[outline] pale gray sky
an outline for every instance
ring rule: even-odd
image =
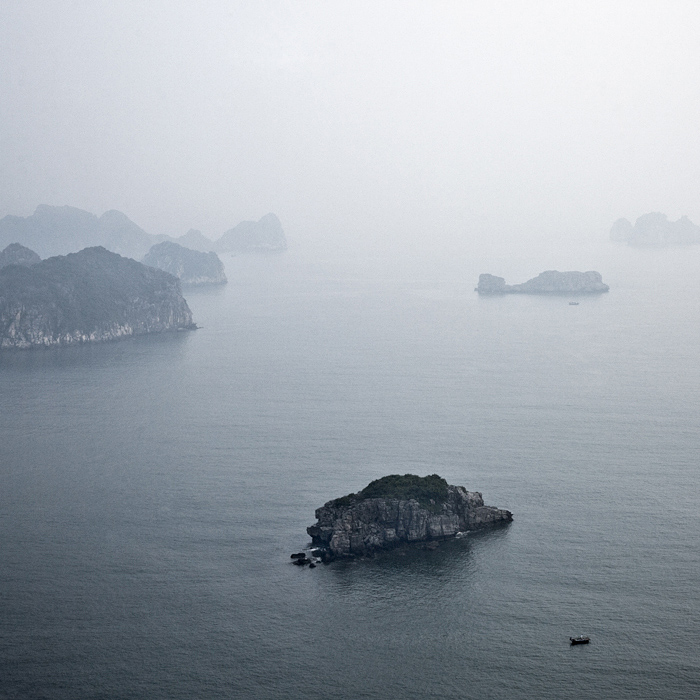
[[[194,226],[213,238],[242,219],[256,219],[272,210],[279,215],[290,237],[298,241],[407,241],[420,247],[422,240],[449,247],[454,241],[486,237],[522,243],[535,236],[604,238],[613,220],[659,209],[675,219],[684,213],[700,224],[700,6],[685,1],[421,2],[312,2],[3,0],[0,4],[0,214],[29,215],[38,203],[69,204],[97,213],[116,207],[150,232],[180,235]]]

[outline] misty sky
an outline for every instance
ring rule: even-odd
[[[311,2],[2,0],[0,7],[0,214],[29,215],[39,203],[77,206],[98,214],[115,207],[150,232],[180,235],[194,227],[215,238],[239,221],[276,211],[292,241],[393,242],[404,238],[417,246],[483,238],[524,241],[531,237],[605,237],[613,220],[659,209],[675,219],[685,213],[700,224],[700,9],[696,2],[562,2],[358,2]]]

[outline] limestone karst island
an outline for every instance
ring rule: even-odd
[[[504,278],[489,274],[481,274],[475,291],[483,295],[520,294],[595,294],[609,291],[609,286],[603,283],[601,273],[594,271],[581,272],[577,271],[560,272],[555,270],[541,272],[537,277],[520,284],[507,285]]]
[[[56,256],[37,263],[26,251],[20,251],[27,262],[9,264],[0,269],[0,349],[60,346],[102,341],[144,334],[192,329],[196,328],[191,312],[181,292],[179,280],[172,275],[99,247],[93,247],[65,256]]]
[[[30,248],[43,258],[54,255],[62,255],[78,251],[84,248],[100,246],[124,256],[142,259],[153,245],[168,240],[194,251],[224,253],[259,253],[280,252],[287,249],[287,241],[280,221],[275,214],[269,213],[257,221],[243,221],[225,232],[217,240],[211,240],[198,231],[192,229],[186,234],[177,238],[149,234],[120,211],[110,210],[98,217],[90,212],[68,206],[39,205],[31,216],[23,217],[8,215],[0,219],[0,248],[16,241]]]
[[[446,480],[436,474],[424,477],[407,474],[386,476],[372,482],[361,491],[330,501],[314,512],[318,522],[306,529],[317,549],[313,553],[324,561],[355,556],[366,556],[378,551],[409,543],[430,542],[436,543],[467,531],[481,529],[511,522],[513,518],[511,511],[484,505],[481,493],[468,491],[462,486],[449,485]],[[308,563],[304,556],[292,555],[298,563]]]
[[[164,241],[151,247],[142,262],[146,265],[168,272],[178,278],[183,285],[194,286],[214,285],[225,284],[227,280],[223,264],[215,252],[205,252],[189,249],[171,241]]]
[[[213,241],[194,229],[177,239],[162,235],[150,235],[121,212],[111,209],[99,217],[75,207],[39,205],[30,217],[6,215],[0,219],[0,253],[0,349],[20,349],[61,346],[104,341],[145,334],[195,329],[192,314],[182,294],[182,286],[221,285],[227,282],[223,264],[216,253],[272,253],[286,250],[287,244],[280,220],[271,212],[257,221],[243,221]]]
[[[617,242],[626,243],[631,246],[646,247],[660,247],[678,245],[693,245],[700,244],[700,226],[696,225],[686,215],[675,221],[670,221],[665,214],[658,212],[651,212],[638,217],[634,225],[626,218],[618,219],[613,225],[610,232],[610,239]]]

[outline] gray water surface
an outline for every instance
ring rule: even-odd
[[[295,249],[282,256],[225,258],[230,283],[223,289],[186,292],[200,331],[58,350],[3,353],[0,360],[0,696],[11,698],[244,698],[371,699],[430,698],[696,698],[700,693],[697,632],[700,628],[698,443],[700,250],[640,251],[611,247],[597,262],[612,292],[569,306],[567,297],[479,297],[472,291],[479,273],[479,263],[385,268],[380,260],[307,258]],[[308,570],[290,565],[289,554],[307,545],[314,509],[387,473],[435,474],[484,494],[486,503],[510,509],[516,518],[510,527],[444,544],[434,552],[415,550]],[[590,634],[590,646],[568,647],[570,634]]]

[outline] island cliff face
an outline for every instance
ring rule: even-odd
[[[153,246],[143,260],[145,265],[163,270],[177,277],[182,283],[195,286],[225,284],[227,280],[222,262],[214,252],[206,253],[189,249],[170,241],[166,241]]]
[[[524,283],[513,285],[506,285],[504,278],[488,274],[481,274],[475,291],[484,295],[507,294],[580,294],[603,293],[609,291],[609,286],[603,283],[600,273],[593,271],[582,272],[576,271],[565,272],[553,271],[546,271]]]
[[[306,529],[315,546],[319,546],[327,558],[367,555],[377,550],[390,548],[400,544],[445,539],[464,531],[479,529],[512,521],[512,514],[506,510],[485,506],[481,493],[467,491],[464,487],[448,485],[445,480],[436,475],[421,478],[413,475],[398,476],[394,475],[373,482],[361,492],[331,501],[315,511],[317,523]],[[410,488],[394,488],[391,483],[408,482]],[[426,491],[425,486],[433,491]]]
[[[11,265],[0,270],[0,349],[60,346],[109,340],[143,334],[196,328],[189,308],[181,293],[179,281],[173,276],[97,247],[84,249],[78,253],[50,258],[29,267]]]

